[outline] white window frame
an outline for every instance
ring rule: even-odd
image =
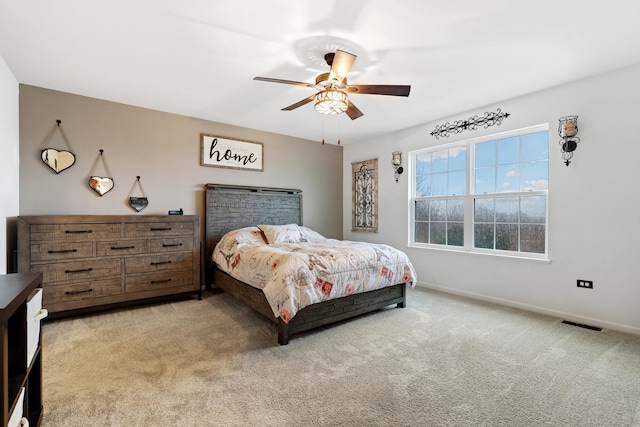
[[[474,171],[475,159],[475,145],[483,142],[543,131],[549,131],[549,124],[537,125],[475,138],[417,149],[409,152],[409,176],[411,181],[409,191],[409,226],[408,247],[429,249],[522,259],[540,260],[549,262],[549,190],[551,183],[549,182],[546,190],[538,190],[514,192],[475,194],[475,175]],[[419,242],[415,242],[415,201],[423,199],[415,197],[416,191],[416,158],[419,154],[453,148],[466,146],[467,160],[467,192],[463,195],[433,196],[428,199],[464,198],[464,246],[451,246]],[[545,226],[545,248],[544,253],[537,253],[478,248],[474,248],[474,199],[485,197],[515,197],[524,195],[529,196],[542,195],[546,197]]]

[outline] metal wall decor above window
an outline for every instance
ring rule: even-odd
[[[431,135],[436,137],[437,140],[440,137],[447,137],[453,134],[458,134],[465,130],[474,130],[481,126],[485,128],[495,125],[500,125],[504,119],[509,117],[511,113],[505,113],[500,110],[502,109],[497,109],[496,112],[485,112],[482,117],[478,117],[477,115],[473,116],[466,120],[458,120],[451,123],[447,122],[442,125],[436,125],[436,128],[431,133]]]

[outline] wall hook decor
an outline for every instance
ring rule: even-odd
[[[89,187],[101,196],[102,196],[111,190],[114,186],[114,180],[109,176],[111,175],[107,166],[106,161],[103,156],[104,150],[100,148],[99,154],[95,162],[90,173]],[[105,177],[95,175],[94,172],[97,166],[97,163],[102,160],[105,170],[107,176]]]
[[[75,154],[70,151],[72,150],[61,150],[53,148],[46,148],[41,151],[41,158],[43,162],[57,174],[71,167],[75,163],[76,159]],[[62,120],[56,119],[57,127],[61,133],[63,139],[69,148],[71,148],[62,129],[60,126]],[[56,130],[55,126],[51,134]]]
[[[559,142],[564,163],[569,166],[571,160],[579,142],[580,142],[580,138],[576,137],[578,131],[577,118],[578,120],[578,115],[572,115],[559,118],[559,125],[558,132],[561,139]]]

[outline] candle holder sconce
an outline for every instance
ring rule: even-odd
[[[403,173],[402,160],[402,154],[400,151],[396,151],[392,153],[392,165],[394,169],[394,176],[397,183],[399,179],[399,176]]]
[[[573,153],[576,149],[579,142],[580,142],[580,138],[576,137],[578,130],[577,120],[579,116],[573,115],[559,118],[559,125],[558,132],[561,139],[559,142],[564,163],[569,166],[571,158],[573,157]]]

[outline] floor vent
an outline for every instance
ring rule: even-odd
[[[587,329],[597,331],[602,331],[602,328],[594,326],[578,323],[565,320],[563,320],[562,323]]]

